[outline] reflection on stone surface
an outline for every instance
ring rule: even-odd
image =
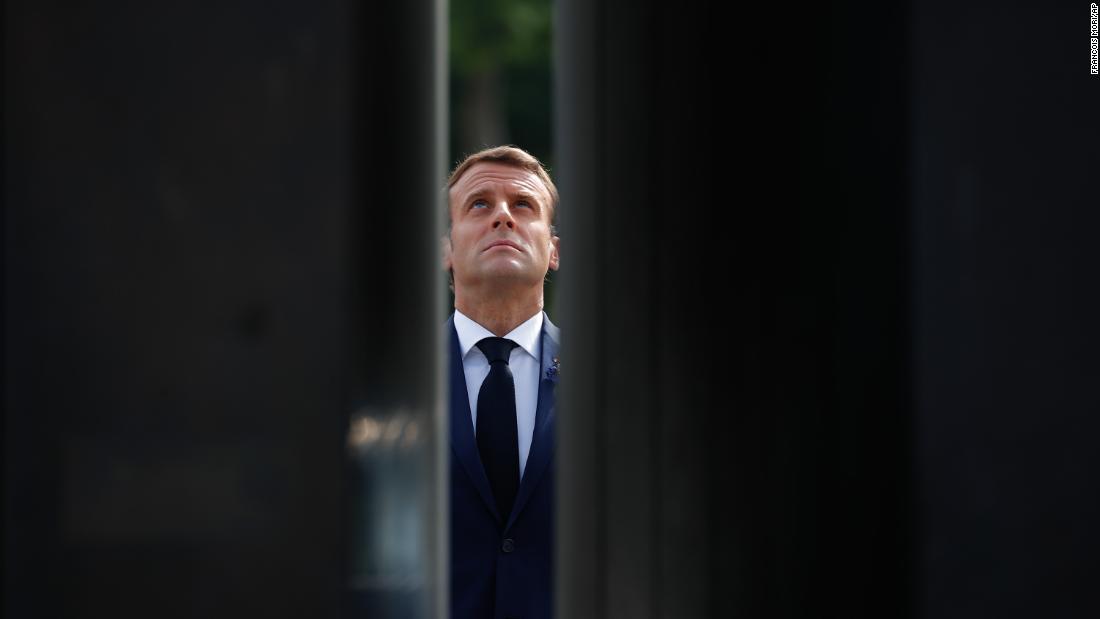
[[[350,456],[355,457],[364,455],[374,449],[415,449],[421,447],[421,421],[409,409],[399,408],[389,413],[362,409],[351,417],[349,427],[347,444]]]
[[[353,545],[349,587],[368,600],[367,608],[385,609],[384,616],[420,616],[417,606],[422,603],[432,567],[427,560],[426,533],[432,525],[432,515],[424,506],[431,504],[424,481],[430,478],[430,432],[423,427],[432,419],[428,412],[405,407],[386,409],[363,407],[350,416],[346,445],[353,472]]]

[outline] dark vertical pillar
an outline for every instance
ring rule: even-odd
[[[380,10],[337,0],[308,3],[234,1],[213,4],[10,2],[5,5],[4,422],[4,611],[12,617],[268,617],[431,616],[444,607],[443,519],[438,357],[441,307],[436,247],[443,173],[442,1],[407,2]],[[389,545],[367,547],[364,538],[388,540]],[[399,515],[404,526],[396,533],[386,527]]]
[[[923,616],[947,619],[976,616],[1085,618],[1099,616],[1100,493],[1095,491],[1100,463],[1100,392],[1097,387],[1100,370],[1100,290],[1096,279],[1100,260],[1097,173],[1100,168],[1100,76],[1089,74],[1089,2],[1062,5],[982,1],[960,6],[946,1],[913,4],[913,157],[914,324],[919,516],[925,535],[919,558],[918,594]]]
[[[906,44],[888,28],[904,11],[863,1],[828,7],[808,3],[726,11],[716,3],[565,2],[557,4],[557,168],[562,194],[562,403],[559,439],[559,617],[905,617],[908,611],[909,422],[906,332]]]
[[[357,268],[357,345],[360,351],[354,373],[360,377],[349,440],[354,466],[351,487],[352,615],[426,618],[446,616],[449,594],[447,460],[440,455],[450,449],[441,398],[444,381],[443,296],[445,285],[438,255],[446,206],[442,190],[446,176],[446,3],[442,0],[420,0],[363,7],[355,45],[363,70],[355,109],[356,175],[361,194],[354,224],[363,240],[354,257]]]

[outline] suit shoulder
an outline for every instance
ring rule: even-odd
[[[560,341],[560,328],[553,323],[550,319],[548,315],[547,316],[544,311],[544,330],[556,341]]]

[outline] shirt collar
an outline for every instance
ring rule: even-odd
[[[542,330],[544,313],[540,311],[508,333],[504,337],[515,342],[535,359],[539,359],[539,337]],[[487,337],[496,337],[492,332],[455,309],[454,321],[463,360],[478,342]]]

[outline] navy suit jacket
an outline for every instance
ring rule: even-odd
[[[561,331],[544,314],[541,338],[540,376],[533,440],[512,512],[507,521],[502,521],[477,449],[454,315],[448,321],[450,340],[451,513],[451,619],[552,619],[554,525],[554,477],[553,472],[555,387],[558,380],[557,361]]]

